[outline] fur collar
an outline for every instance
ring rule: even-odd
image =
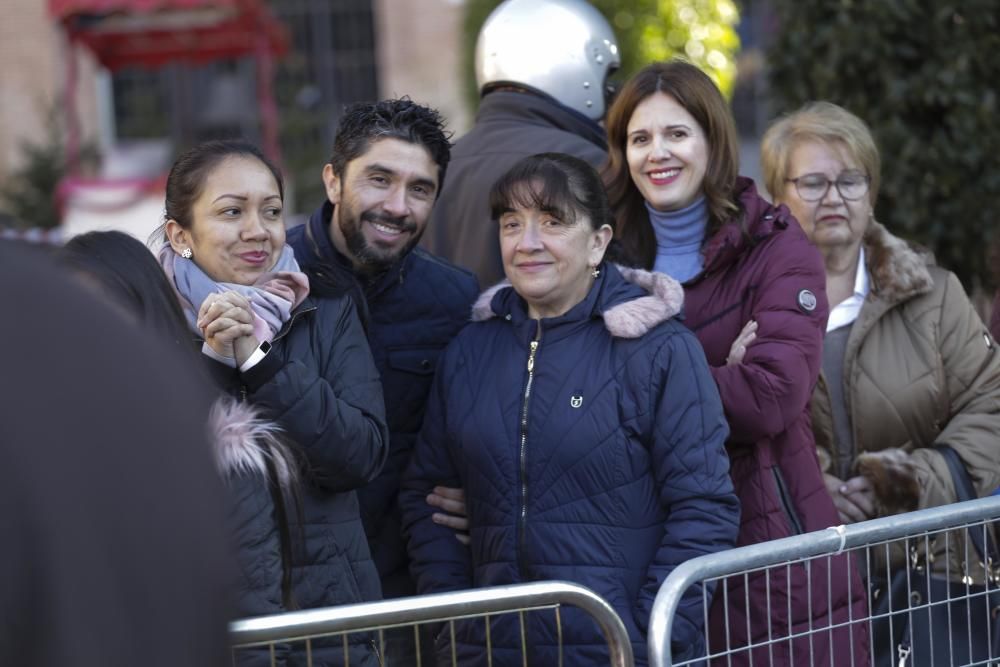
[[[212,441],[217,467],[224,478],[240,474],[251,474],[267,480],[269,476],[267,460],[271,460],[282,487],[288,489],[295,483],[296,469],[293,457],[287,445],[281,439],[282,429],[276,424],[262,418],[259,409],[249,403],[240,402],[229,396],[221,396],[212,406],[209,417],[209,434]]]
[[[872,219],[863,241],[867,258],[868,269],[872,278],[873,285],[878,293],[889,301],[901,300],[911,296],[929,291],[934,283],[927,266],[933,259],[926,251],[922,251],[890,233],[882,224]]]
[[[650,329],[680,313],[684,298],[683,288],[677,281],[664,274],[614,265],[626,281],[643,289],[649,294],[610,307],[602,313],[605,326],[612,336],[622,338],[638,338],[646,334]],[[492,308],[492,300],[501,290],[512,287],[506,279],[482,293],[473,306],[471,319],[475,322],[485,321],[496,316]]]

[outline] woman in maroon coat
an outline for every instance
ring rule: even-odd
[[[785,207],[775,207],[759,197],[752,181],[737,176],[738,144],[732,115],[717,88],[705,74],[688,63],[676,61],[648,65],[626,84],[608,114],[609,160],[604,177],[617,218],[620,241],[641,266],[670,274],[684,284],[686,322],[703,345],[721,395],[731,431],[728,448],[734,485],[743,507],[738,545],[752,544],[837,525],[840,519],[823,482],[811,431],[808,402],[820,370],[822,340],[828,311],[822,258]],[[863,622],[830,630],[831,625],[866,618],[866,601],[857,571],[841,557],[775,569],[769,577],[761,574],[727,580],[726,595],[717,589],[708,630],[712,654],[733,650],[732,664],[805,665],[867,664],[867,636]]]

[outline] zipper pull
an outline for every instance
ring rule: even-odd
[[[241,401],[245,403],[247,400],[247,389],[245,385],[241,385],[240,389]]]
[[[910,647],[907,643],[903,643],[897,646],[899,658],[898,667],[905,667],[911,651]]]
[[[535,356],[539,344],[537,340],[530,342],[530,352],[527,364],[527,369],[529,373],[533,371]]]

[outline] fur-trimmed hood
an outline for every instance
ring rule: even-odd
[[[240,402],[229,396],[222,396],[215,401],[209,415],[209,435],[213,445],[216,464],[220,473],[226,478],[243,473],[258,476],[265,480],[269,479],[268,460],[272,463],[279,482],[283,488],[288,489],[296,482],[297,470],[292,453],[282,438],[282,429],[276,424],[261,417],[259,409],[249,403]]]
[[[872,219],[863,239],[867,266],[875,290],[880,296],[892,302],[901,301],[917,294],[925,293],[933,287],[933,280],[927,266],[934,263],[930,253],[893,235],[881,224]]]
[[[613,265],[624,280],[647,291],[647,295],[620,302],[608,308],[601,313],[607,329],[613,336],[620,338],[639,338],[656,326],[680,313],[683,305],[684,293],[682,286],[667,274]],[[472,322],[481,322],[497,316],[492,305],[495,298],[502,290],[513,287],[506,279],[484,291],[473,305],[471,317]]]

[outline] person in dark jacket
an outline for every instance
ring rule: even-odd
[[[559,152],[573,155],[598,168],[606,160],[606,138],[599,124],[605,113],[606,78],[621,64],[614,32],[605,18],[587,0],[508,0],[500,4],[487,19],[479,32],[476,50],[476,79],[482,98],[473,128],[457,142],[453,150],[451,171],[432,216],[430,231],[424,243],[428,249],[475,272],[481,285],[492,285],[504,276],[497,236],[483,231],[490,228],[487,200],[491,186],[520,159],[540,152]]]
[[[609,163],[604,172],[622,243],[640,266],[667,273],[684,284],[686,323],[700,340],[722,399],[731,433],[727,443],[733,481],[743,508],[738,545],[753,544],[837,525],[840,521],[819,467],[809,416],[809,400],[820,372],[823,334],[828,311],[822,258],[785,207],[774,207],[759,197],[751,180],[738,177],[738,146],[732,114],[718,89],[699,68],[681,61],[649,64],[626,83],[608,114]],[[726,581],[728,596],[716,595],[709,624],[713,651],[733,650],[733,664],[864,664],[867,660],[867,636],[862,625],[846,626],[848,619],[866,617],[866,601],[858,573],[844,557],[790,566],[790,572],[759,573]],[[749,642],[766,642],[770,638],[781,640],[746,651]],[[800,632],[805,633],[791,641],[783,639]]]
[[[0,343],[6,352],[0,389],[0,523],[4,528],[0,568],[0,664],[27,667],[176,667],[216,667],[228,663],[227,623],[233,610],[229,573],[233,566],[224,537],[223,491],[212,466],[204,427],[210,395],[193,377],[191,362],[165,338],[142,328],[123,308],[98,297],[37,249],[18,242],[0,241],[0,298],[5,314]]]
[[[156,254],[178,296],[189,328],[200,342],[210,376],[229,395],[248,402],[277,427],[302,461],[301,508],[286,513],[292,537],[290,552],[282,555],[290,565],[289,597],[293,606],[304,609],[380,599],[379,582],[361,522],[356,490],[373,480],[383,465],[388,448],[381,385],[357,314],[349,298],[311,299],[307,280],[286,243],[282,215],[283,183],[279,173],[254,146],[235,141],[204,143],[181,156],[172,168],[167,182],[165,240]],[[363,635],[351,636],[350,664],[377,665],[377,648]],[[339,665],[346,659],[340,641],[331,640],[328,646],[313,644],[312,664]],[[299,644],[288,655],[288,665],[305,663],[305,648]]]
[[[317,294],[353,293],[366,314],[368,339],[382,380],[390,438],[389,458],[380,476],[358,491],[370,548],[381,578],[384,597],[398,597],[415,593],[400,530],[397,497],[400,477],[422,422],[425,404],[440,353],[468,319],[479,287],[470,273],[415,247],[425,228],[448,165],[450,146],[438,112],[405,99],[356,104],[346,110],[339,124],[332,156],[323,173],[329,198],[304,225],[289,230],[288,241]],[[437,518],[449,521],[444,511]]]
[[[260,408],[224,395],[214,399],[207,424],[216,465],[226,489],[226,523],[237,558],[234,619],[283,613],[294,607],[291,600],[289,555],[292,544],[285,508],[298,502],[297,460],[281,437],[281,428],[261,415]],[[197,351],[187,344],[192,338],[175,292],[150,250],[135,238],[119,231],[96,231],[73,237],[55,253],[57,260],[110,303],[121,308],[124,315],[172,343],[192,362],[192,373],[207,387],[211,386],[204,373],[199,373]],[[244,667],[272,664],[269,646],[238,650],[234,655],[235,663]],[[284,665],[290,645],[281,643],[275,647],[275,661]]]
[[[682,290],[674,280],[642,271],[622,270],[605,260],[613,222],[599,177],[583,160],[560,154],[540,154],[517,163],[494,187],[489,202],[497,222],[508,281],[485,292],[474,307],[474,323],[463,330],[445,352],[401,495],[404,525],[420,593],[552,579],[566,579],[589,587],[615,607],[632,639],[637,664],[645,664],[645,636],[653,599],[664,578],[683,560],[733,546],[740,514],[729,476],[724,444],[728,432],[718,394],[696,338],[673,318],[682,306]],[[529,664],[556,664],[560,631],[565,665],[607,664],[607,646],[597,627],[579,612],[564,609],[559,631],[550,615],[531,616],[526,641]],[[452,531],[433,522],[424,498],[430,489],[441,484],[466,488],[471,547],[460,545]],[[695,586],[683,596],[672,642],[679,654],[695,657],[702,649],[702,590]],[[494,665],[521,665],[517,624],[507,617],[491,627]],[[486,664],[483,622],[467,622],[457,631],[459,664]],[[438,644],[444,656],[450,654],[445,631]]]

